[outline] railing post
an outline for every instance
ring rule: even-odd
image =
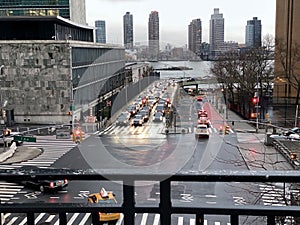
[[[124,225],[132,225],[136,223],[134,221],[135,217],[135,209],[134,211],[135,204],[134,185],[134,181],[132,180],[125,180],[126,184],[123,184],[123,206],[125,210],[124,217]]]
[[[198,214],[197,212],[196,217],[196,224],[194,225],[204,225],[204,214]]]
[[[59,213],[59,225],[67,225],[67,217],[66,213]]]
[[[171,225],[171,185],[170,180],[165,180],[160,182],[160,205],[161,217],[161,224],[166,225]]]
[[[4,218],[4,215],[1,210],[0,215],[0,225],[3,225],[4,221],[1,220]],[[0,200],[0,204],[2,204],[1,199]]]
[[[274,215],[271,215],[267,216],[267,225],[275,225],[275,216]]]
[[[231,215],[230,218],[230,224],[233,225],[238,225],[239,224],[238,215]]]
[[[27,225],[35,225],[35,220],[34,222],[35,218],[34,213],[27,213]]]

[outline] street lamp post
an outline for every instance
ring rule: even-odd
[[[258,100],[256,103],[256,133],[258,133],[258,129],[259,129],[258,125],[258,121],[259,109],[259,104],[258,106],[259,102]],[[259,99],[259,96],[257,91],[257,99]]]
[[[225,101],[226,107],[225,106],[226,114],[226,121],[228,118],[228,112],[229,108],[227,107],[229,107],[228,100],[228,88],[226,88],[225,97],[225,99],[226,103]]]
[[[256,106],[256,133],[258,133],[259,128],[258,124],[259,110],[259,80],[258,71],[256,74],[256,92],[254,97],[257,98],[256,104],[255,108]]]

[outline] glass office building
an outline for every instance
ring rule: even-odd
[[[79,0],[0,0],[0,16],[60,16],[70,20],[74,22],[82,24],[86,24],[85,7],[85,1],[83,0],[77,1]]]
[[[96,36],[96,42],[99,43],[106,43],[106,25],[104,20],[97,20],[96,22],[95,20],[95,24],[96,30],[95,29]]]

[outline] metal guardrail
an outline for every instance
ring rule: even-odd
[[[291,216],[297,218],[300,214],[300,206],[283,206],[247,205],[220,205],[206,206],[193,204],[193,206],[173,206],[171,198],[171,182],[265,182],[300,183],[299,171],[241,171],[199,172],[179,173],[174,175],[165,173],[155,174],[127,174],[122,171],[106,172],[94,170],[80,170],[58,169],[57,170],[41,169],[27,171],[15,169],[17,170],[0,170],[0,180],[6,180],[10,182],[15,182],[19,180],[36,179],[58,179],[63,177],[70,180],[93,181],[107,180],[120,181],[123,183],[123,202],[116,206],[108,205],[99,205],[88,203],[32,203],[14,203],[0,204],[0,213],[27,213],[27,225],[34,225],[35,213],[54,213],[59,215],[60,225],[67,225],[67,213],[92,213],[93,216],[99,212],[119,212],[124,214],[124,225],[134,225],[135,213],[159,213],[162,225],[171,225],[171,214],[191,214],[196,216],[196,225],[204,225],[204,215],[229,215],[231,225],[239,225],[239,216],[263,216],[267,217],[267,225],[275,225],[277,216]],[[148,205],[137,206],[135,203],[135,181],[158,181],[160,185],[160,202],[158,206]]]
[[[298,158],[293,158],[291,154],[293,154],[293,152],[291,152],[291,150],[280,141],[278,140],[273,140],[273,145],[276,150],[281,153],[292,166],[296,169],[300,169],[300,163]]]

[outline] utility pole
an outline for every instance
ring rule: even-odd
[[[256,133],[258,133],[258,129],[259,129],[258,125],[259,109],[259,80],[258,73],[257,71],[256,78],[256,89],[257,89],[254,97],[257,98],[256,105]]]

